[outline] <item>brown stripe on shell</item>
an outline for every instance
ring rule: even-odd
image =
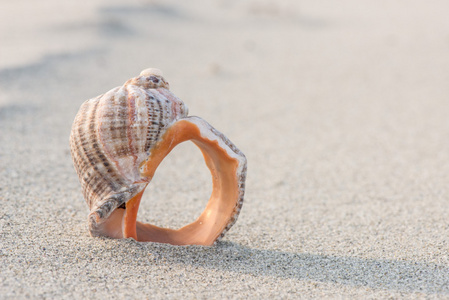
[[[133,94],[129,92],[128,93],[127,97],[128,111],[128,123],[126,128],[127,130],[128,152],[127,154],[129,158],[133,160],[133,166],[136,166],[137,158],[137,150],[135,144],[135,137],[133,133],[134,126],[135,120],[135,98]]]
[[[165,95],[169,94],[174,101],[183,103],[169,91],[164,89],[151,89],[146,91],[146,103],[148,111],[148,115],[150,120],[147,130],[147,139],[144,150],[149,154],[149,150],[159,141],[162,135],[169,126],[175,121],[181,117],[186,116],[180,113],[176,114],[172,112],[171,107],[173,106],[172,101],[168,100]]]
[[[161,133],[161,130],[164,129],[165,125],[163,122],[164,118],[164,111],[161,102],[161,100],[157,98],[155,98],[156,100],[157,109],[155,109],[155,114],[156,112],[159,116],[159,119],[157,125],[153,127],[157,128],[156,129],[155,140],[156,143],[158,141]]]
[[[154,97],[151,93],[147,92],[145,93],[146,99],[147,113],[149,121],[148,127],[147,128],[146,141],[144,149],[145,152],[148,153],[150,148],[152,147],[157,139],[153,129],[155,126],[159,126],[160,116],[160,115],[154,113],[156,104],[154,103],[156,102]]]
[[[147,104],[147,93],[141,88],[134,86],[127,86],[130,95],[134,95],[134,104],[133,123],[130,132],[132,133],[133,145],[136,151],[136,159],[135,163],[136,169],[136,173],[138,168],[138,164],[145,159],[147,155],[145,150],[147,142],[147,133],[150,121]]]
[[[84,176],[82,184],[84,188],[85,197],[92,200],[87,204],[92,208],[92,202],[94,199],[93,191],[94,187],[91,185],[97,177],[97,172],[94,171],[95,162],[92,157],[91,152],[89,137],[89,130],[86,130],[86,125],[78,127],[78,131],[79,137],[84,156],[83,157],[83,169],[85,169],[85,173],[88,176]],[[87,107],[86,114],[82,117],[84,117],[84,124],[89,124],[89,118],[94,110],[98,104],[98,101],[92,101]]]
[[[102,104],[99,111],[99,120],[101,120],[98,129],[98,133],[104,150],[108,158],[116,167],[119,173],[118,176],[129,185],[136,179],[136,174],[132,171],[132,167],[135,163],[133,157],[129,154],[137,151],[134,149],[130,149],[130,134],[129,129],[130,125],[129,106],[128,107],[129,94],[126,88],[120,88],[106,97],[101,98]],[[115,113],[110,113],[112,111]]]
[[[75,153],[74,158],[75,159],[78,171],[85,175],[80,178],[85,198],[91,200],[87,202],[91,208],[93,199],[101,193],[96,187],[96,183],[100,180],[102,181],[96,169],[97,159],[93,156],[96,150],[92,147],[96,142],[96,136],[92,137],[89,132],[96,132],[92,129],[95,122],[94,117],[96,108],[98,104],[98,98],[85,103],[77,121],[85,126],[79,126],[76,131],[73,131],[73,141],[82,151]],[[103,182],[102,189],[108,185]]]

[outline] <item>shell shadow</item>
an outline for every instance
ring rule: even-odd
[[[151,252],[154,261],[189,265],[209,269],[219,270],[241,274],[248,274],[259,277],[263,276],[298,280],[299,281],[310,281],[339,284],[348,286],[405,292],[418,292],[428,294],[449,295],[449,266],[423,262],[385,259],[372,259],[304,253],[294,253],[275,250],[264,250],[250,248],[229,242],[220,242],[216,247],[202,247],[196,246],[184,247],[156,244],[148,244],[151,246],[142,246]],[[221,258],[211,260],[211,256]]]

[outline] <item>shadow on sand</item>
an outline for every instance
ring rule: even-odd
[[[375,289],[405,292],[418,292],[428,294],[436,294],[449,295],[449,267],[432,263],[385,259],[366,259],[362,258],[312,254],[306,253],[294,253],[271,250],[265,250],[253,249],[229,242],[221,242],[215,247],[204,247],[192,246],[187,248],[158,244],[135,243],[151,252],[154,261],[162,260],[171,264],[185,264],[200,267],[256,276],[264,276],[327,283],[332,283],[356,287],[365,287]],[[221,260],[210,260],[210,255],[223,258]]]

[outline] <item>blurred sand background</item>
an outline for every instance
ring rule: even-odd
[[[46,298],[214,298],[449,298],[449,1],[442,1],[117,1],[0,1],[0,299]],[[82,102],[120,85],[147,67],[159,67],[171,85],[171,90],[189,106],[190,114],[201,116],[230,138],[248,157],[247,196],[238,222],[216,247],[186,247],[89,237],[87,229],[87,210],[70,157],[68,141],[72,121]],[[144,197],[138,219],[174,229],[194,220],[206,204],[211,188],[210,177],[198,150],[191,144],[181,145],[164,161]]]

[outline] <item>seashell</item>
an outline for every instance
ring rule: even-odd
[[[185,245],[189,244],[210,245],[223,237],[236,221],[243,203],[247,165],[245,156],[230,140],[204,120],[198,117],[188,117],[188,107],[169,90],[169,84],[163,77],[161,71],[156,69],[146,69],[138,76],[127,81],[123,86],[114,88],[106,93],[83,103],[73,123],[70,139],[71,152],[74,165],[80,181],[84,197],[90,209],[88,220],[91,236],[105,236],[113,238],[133,238],[138,241],[146,241]],[[202,152],[206,163],[212,175],[213,190],[207,206],[197,220],[177,230],[136,222],[137,213],[143,192],[151,180],[158,166],[176,145],[189,140],[196,144]]]

